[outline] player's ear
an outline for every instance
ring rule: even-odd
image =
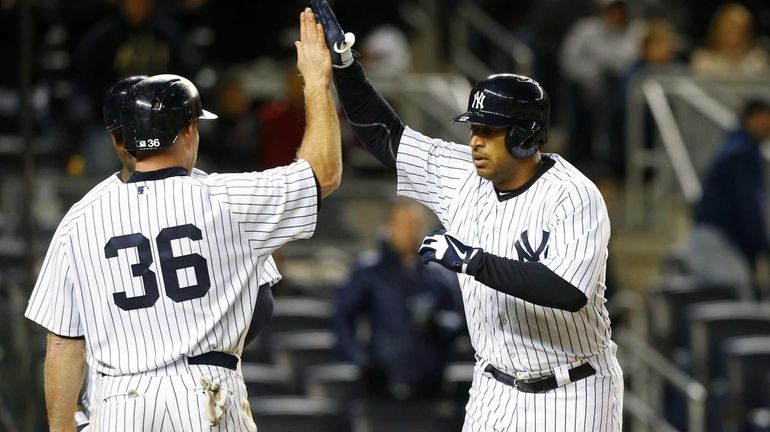
[[[182,136],[185,147],[191,147],[194,145],[195,123],[191,122],[185,125],[181,130],[180,133]]]

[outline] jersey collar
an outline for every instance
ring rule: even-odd
[[[523,185],[518,188],[508,191],[503,191],[493,186],[496,193],[497,197],[500,202],[513,198],[520,195],[528,190],[543,174],[555,164],[556,161],[546,155],[542,155],[542,163],[535,175]]]
[[[176,176],[188,176],[189,174],[186,168],[180,167],[170,167],[152,171],[142,172],[136,171],[131,174],[125,183],[130,183],[146,181],[154,181]]]

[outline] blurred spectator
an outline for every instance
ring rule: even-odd
[[[760,100],[751,100],[744,106],[739,127],[729,132],[722,147],[715,156],[703,182],[703,194],[694,211],[695,226],[684,254],[691,262],[687,264],[695,276],[706,281],[728,283],[744,288],[750,286],[753,272],[759,257],[768,251],[768,234],[765,225],[765,184],[764,161],[760,149],[761,142],[770,138],[770,101]]]
[[[367,69],[368,74],[376,76],[396,78],[406,72],[411,71],[412,63],[412,55],[408,40],[404,32],[397,27],[390,25],[382,25],[373,30],[361,43],[361,60]]]
[[[694,41],[701,41],[705,39],[709,31],[710,22],[713,18],[717,11],[727,3],[725,0],[656,0],[664,5],[668,9],[672,1],[680,2],[684,5],[687,13],[687,19],[676,23],[682,25],[676,27],[682,32],[686,32]],[[770,35],[770,3],[766,0],[738,0],[731,3],[738,3],[748,8],[755,20],[756,27],[755,32],[759,35]]]
[[[266,103],[259,109],[258,117],[260,126],[260,133],[261,148],[258,156],[259,166],[265,169],[288,164],[294,160],[304,133],[305,123],[303,89],[303,80],[294,66],[286,68],[284,75],[284,92],[280,97]]]
[[[626,0],[596,0],[600,8],[598,15],[581,19],[571,27],[562,45],[561,64],[568,87],[570,99],[568,141],[566,147],[569,159],[579,165],[598,160],[606,162],[608,147],[623,144],[610,141],[610,123],[622,103],[621,85],[624,74],[638,58],[640,42],[644,28],[643,23],[631,19]]]
[[[175,23],[166,17],[155,13],[155,0],[120,0],[117,13],[106,17],[92,27],[78,45],[74,66],[79,87],[89,95],[95,114],[100,106],[102,95],[113,82],[131,75],[152,75],[164,73],[188,74],[191,68],[191,55],[182,34]]]
[[[691,61],[692,69],[697,73],[728,78],[744,76],[762,76],[770,72],[767,52],[756,44],[754,37],[754,20],[749,10],[745,7],[736,3],[729,3],[722,6],[713,17],[709,28],[705,45],[699,48],[693,53]]]
[[[154,0],[120,0],[117,12],[104,18],[93,26],[78,44],[73,65],[77,90],[70,110],[81,113],[73,121],[80,125],[81,136],[76,138],[82,147],[81,152],[84,159],[86,173],[102,174],[115,169],[115,161],[105,144],[103,131],[99,124],[101,100],[103,95],[113,82],[131,75],[152,75],[164,73],[173,73],[183,75],[192,75],[192,56],[183,36],[174,22],[162,15],[156,13]]]
[[[673,25],[665,19],[654,19],[647,23],[641,42],[640,56],[636,63],[628,70],[622,82],[621,90],[623,98],[610,123],[611,140],[613,144],[609,149],[609,161],[612,172],[616,178],[622,178],[625,173],[626,151],[626,123],[627,105],[632,85],[637,85],[636,81],[648,74],[661,74],[681,72],[685,70],[685,64],[680,57],[680,37]],[[652,117],[645,104],[644,132],[643,141],[646,148],[651,148],[653,144],[653,139],[656,132]]]
[[[339,292],[333,324],[341,351],[346,358],[364,369],[364,378],[371,396],[402,399],[440,396],[443,371],[449,358],[454,338],[465,328],[462,316],[457,282],[441,268],[423,264],[417,256],[417,248],[426,230],[425,211],[418,203],[400,198],[391,207],[379,250],[364,253],[347,281]],[[360,340],[359,321],[363,317],[369,324],[369,341]]]
[[[406,20],[402,10],[406,4],[414,1],[412,0],[393,0],[389,1],[373,0],[334,0],[329,3],[333,6],[338,18],[339,22],[346,23],[345,30],[352,32],[361,40],[365,39],[372,31],[381,25],[387,24],[395,26],[408,35],[412,32],[412,28]]]
[[[216,87],[214,94],[214,99],[218,116],[217,121],[201,126],[201,141],[210,145],[201,146],[200,151],[205,157],[204,162],[210,162],[214,165],[210,169],[221,172],[239,172],[253,170],[259,149],[260,141],[258,123],[258,108],[256,103],[246,91],[243,83],[236,74],[226,73]]]

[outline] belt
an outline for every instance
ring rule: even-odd
[[[562,379],[561,384],[557,378],[558,374],[555,370],[551,375],[539,378],[523,380],[517,379],[497,369],[491,365],[486,365],[485,372],[489,373],[498,381],[504,384],[512,386],[520,391],[528,393],[540,393],[552,390],[566,384],[590,377],[596,373],[594,367],[588,362],[567,370],[568,379]]]
[[[237,369],[238,357],[232,354],[221,352],[212,351],[200,355],[188,357],[188,364],[193,365],[207,365],[223,367],[228,369],[235,370]]]

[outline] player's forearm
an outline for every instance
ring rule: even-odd
[[[75,430],[74,415],[77,410],[78,395],[82,384],[84,372],[84,340],[64,338],[53,334],[49,334],[44,368],[45,394],[50,432],[64,431],[69,432]]]
[[[353,130],[367,151],[387,166],[395,168],[396,164],[396,157],[400,140],[405,127],[392,108],[377,90],[368,80],[360,62],[356,61],[348,67],[334,70],[334,78],[337,92],[346,115]]]
[[[327,196],[339,187],[341,179],[342,167],[340,126],[330,89],[323,86],[306,86],[304,90],[306,115],[306,128],[302,143],[297,155],[299,159],[307,160],[310,164],[320,185],[321,197]]]
[[[468,265],[467,273],[475,277],[477,281],[496,290],[513,296],[537,305],[565,310],[571,312],[577,312],[588,302],[584,293],[539,262],[522,262],[483,252],[472,258]]]

